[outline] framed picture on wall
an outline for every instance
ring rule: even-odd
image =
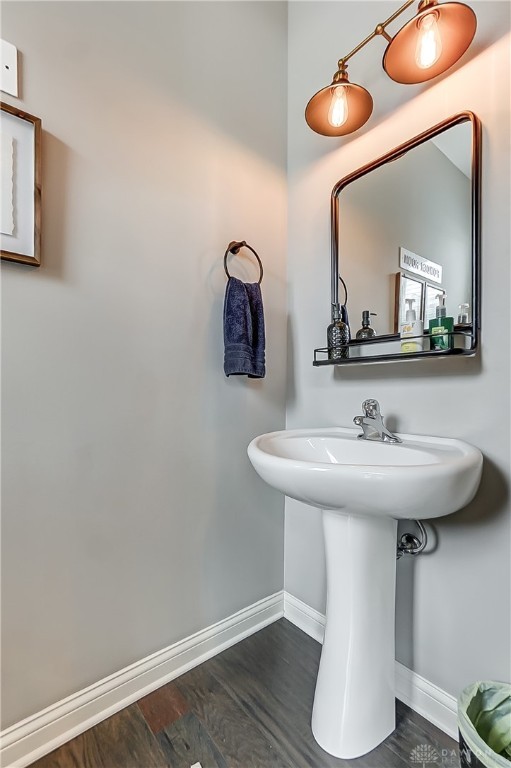
[[[10,105],[1,102],[0,125],[0,198],[1,202],[0,219],[0,245],[1,259],[39,267],[41,259],[41,120]]]
[[[413,300],[413,307],[416,313],[416,319],[424,319],[425,284],[424,281],[415,278],[403,272],[399,272],[396,276],[395,301],[394,326],[394,332],[399,333],[401,325],[405,322],[406,316],[406,310],[411,306],[406,300]]]

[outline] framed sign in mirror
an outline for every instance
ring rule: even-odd
[[[41,259],[41,119],[1,102],[0,123],[0,178],[1,188],[0,235],[1,259],[39,267]]]
[[[335,359],[326,347],[315,350],[314,365],[338,364],[475,354],[479,342],[481,125],[472,112],[462,112],[442,122],[340,180],[331,191],[331,311],[339,304],[339,276],[348,287],[351,337],[347,356]],[[445,332],[450,334],[448,348],[440,350],[431,341],[430,323],[445,313],[454,328]],[[417,345],[402,345],[401,339],[407,306],[415,315],[414,332],[421,335]],[[375,335],[357,340],[356,333],[362,323],[362,312],[376,313]]]

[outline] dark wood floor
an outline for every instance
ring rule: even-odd
[[[311,733],[310,724],[315,682],[321,646],[287,621],[282,619],[116,714],[33,764],[35,768],[189,768],[199,762],[203,768],[412,768],[418,764],[416,749],[428,750],[428,759],[435,765],[450,768],[459,766],[457,746],[454,741],[404,705],[397,701],[397,729],[387,740],[370,754],[356,760],[346,761],[331,757],[317,745]]]

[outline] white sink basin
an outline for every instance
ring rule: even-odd
[[[481,478],[482,456],[479,450],[459,440],[400,434],[401,443],[374,442],[358,438],[359,429],[328,428],[274,432],[255,438],[248,447],[249,457],[258,474],[270,485],[291,497],[321,509],[325,544],[327,587],[326,627],[312,714],[312,730],[317,741],[328,753],[340,758],[351,759],[369,753],[395,729],[395,689],[394,682],[395,650],[395,601],[397,518],[426,519],[449,514],[466,505],[475,495]]]
[[[449,514],[464,506],[472,499],[479,485],[483,457],[479,450],[459,440],[413,435],[399,435],[403,442],[395,444],[358,439],[361,430],[345,428],[292,430],[269,433],[255,438],[248,447],[248,455],[256,471],[268,484],[295,499],[323,509],[338,509],[349,508],[352,513],[410,519],[429,519]]]

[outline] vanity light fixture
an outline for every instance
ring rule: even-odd
[[[419,2],[417,14],[398,31],[392,39],[385,28],[413,4],[416,0],[408,0],[385,21],[377,25],[374,31],[338,62],[338,67],[331,84],[322,89],[311,98],[306,108],[305,115],[307,123],[312,130],[326,136],[342,136],[353,132],[366,123],[372,113],[373,101],[368,91],[361,86],[349,82],[347,74],[347,61],[376,36],[381,35],[388,41],[382,64],[385,71],[394,81],[405,84],[415,84],[427,81],[443,73],[456,63],[469,46],[475,34],[477,24],[476,15],[471,8],[461,2],[448,2],[440,3],[436,0],[423,0]]]

